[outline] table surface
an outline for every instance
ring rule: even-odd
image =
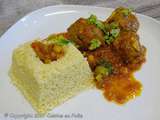
[[[54,5],[71,4],[81,5],[85,5],[98,6],[115,8],[119,6],[123,6],[130,7],[134,8],[136,12],[150,16],[158,20],[160,20],[160,0],[0,0],[0,35],[1,35],[11,26],[18,20],[28,13],[35,10],[39,9],[43,7]]]

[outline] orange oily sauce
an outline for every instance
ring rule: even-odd
[[[46,64],[51,62],[60,58],[64,55],[64,51],[62,46],[59,45],[49,44],[48,45],[43,43],[43,42],[38,41],[34,41],[31,45],[31,46],[34,50],[36,54],[40,59],[42,62]]]
[[[136,96],[140,96],[140,95],[142,91],[142,85],[139,81],[135,80],[134,76],[129,74],[127,75],[118,75],[109,77],[109,79],[105,79],[104,86],[104,96],[108,99],[106,100],[113,101],[119,104],[123,104],[136,97]]]

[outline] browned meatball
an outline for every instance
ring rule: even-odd
[[[116,66],[115,67],[119,65],[120,63],[121,65],[121,61],[119,55],[113,52],[112,51],[110,47],[108,47],[104,46],[106,47],[101,47],[99,48],[95,51],[93,51],[89,52],[89,55],[93,55],[96,62],[97,64],[100,60],[104,60],[110,62],[112,64],[114,65],[112,66]],[[96,66],[95,64],[94,68]],[[89,63],[90,65],[90,60]],[[91,66],[93,66],[92,64]]]
[[[73,41],[77,44],[82,48],[87,49],[89,47],[90,43],[91,40],[93,39],[97,39],[102,42],[101,43],[101,44],[105,44],[104,41],[104,33],[98,28],[94,25],[93,24],[89,24],[87,20],[88,19],[80,18],[67,29],[68,31],[68,38]]]
[[[140,44],[139,40],[139,36],[134,32],[130,31],[123,31],[119,34],[121,35],[114,41],[112,45],[113,45],[113,49],[115,49],[117,53],[121,56],[122,60],[126,65],[130,65],[134,64],[134,66],[131,66],[133,70],[134,69],[138,69],[136,68],[140,67],[141,63],[145,61],[145,56],[146,48]],[[135,65],[136,64],[138,65]]]
[[[137,31],[139,27],[139,23],[135,15],[130,12],[128,8],[118,7],[120,8],[118,8],[112,12],[111,16],[104,22],[107,23],[117,22],[121,28],[122,29],[134,31],[136,32]]]

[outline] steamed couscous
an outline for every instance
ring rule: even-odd
[[[64,53],[63,56],[56,60],[50,62],[46,64],[42,61],[41,61],[34,50],[31,45],[33,43],[29,42],[20,46],[14,50],[12,59],[12,63],[11,68],[9,73],[13,83],[14,83],[24,95],[25,97],[31,104],[36,111],[41,114],[44,114],[51,110],[58,105],[62,104],[64,102],[70,98],[76,95],[80,92],[90,88],[93,87],[93,76],[90,68],[87,61],[84,58],[80,51],[70,43],[64,46],[65,55]]]

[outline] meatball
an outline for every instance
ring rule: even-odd
[[[137,31],[139,27],[139,23],[135,15],[131,13],[131,11],[127,8],[120,7],[118,8],[114,11],[113,11],[111,15],[105,22],[106,24],[108,23],[117,22],[121,28],[121,29],[134,31],[135,32]]]
[[[130,68],[132,65],[133,70],[134,69],[137,69],[141,64],[142,63],[146,60],[145,59],[146,48],[140,44],[139,40],[139,36],[134,32],[130,31],[123,31],[119,34],[121,35],[114,41],[112,45],[113,45],[113,49],[115,49],[117,53],[121,56],[122,60],[126,65],[130,65]],[[133,64],[134,64],[133,67],[132,64]]]
[[[97,63],[101,60],[104,60],[109,62],[114,65],[112,66],[116,66],[115,67],[119,65],[120,63],[121,65],[120,61],[121,62],[119,55],[113,52],[112,51],[110,47],[105,47],[107,46],[99,48],[95,51],[93,51],[89,52],[89,55],[93,55]],[[90,60],[89,63],[90,65]],[[92,64],[91,65],[92,67]]]
[[[87,20],[88,19],[80,18],[67,29],[68,33],[68,38],[73,41],[79,46],[81,47],[79,48],[86,49],[89,47],[90,43],[91,40],[94,39],[99,39],[97,40],[101,41],[102,46],[104,43],[105,45],[104,40],[104,33],[98,28],[94,25],[93,24],[89,24]]]

